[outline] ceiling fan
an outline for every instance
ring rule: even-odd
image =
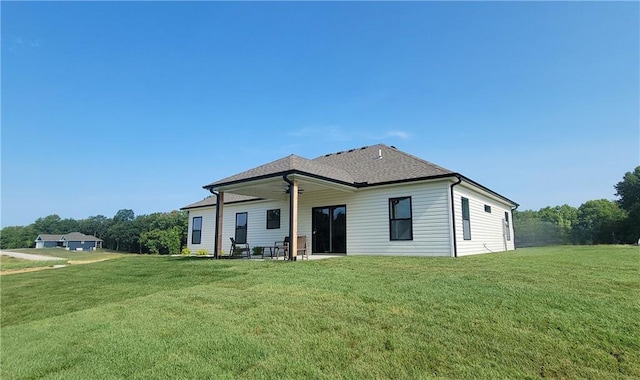
[[[290,194],[290,186],[286,186],[281,190],[282,194]],[[298,195],[301,195],[304,191],[304,189],[300,188],[298,188]]]

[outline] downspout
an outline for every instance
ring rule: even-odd
[[[460,175],[455,173],[455,177],[458,178],[458,181],[450,185],[450,192],[451,206],[452,218],[453,240],[453,249],[454,257],[457,257],[457,241],[456,232],[455,215],[455,211],[454,192],[453,187],[461,183],[462,179]]]
[[[287,177],[288,173],[283,175],[283,179],[289,186],[289,234],[288,232],[289,240],[289,247],[291,247],[291,241],[293,238],[293,206],[294,208],[293,201],[293,197],[291,193],[293,186],[293,181],[292,181]],[[291,250],[290,248],[288,253],[289,257],[288,260],[292,260],[292,254]]]
[[[219,223],[218,223],[220,215],[219,198],[219,193],[210,188],[209,190],[212,194],[216,196],[216,209],[215,218],[214,241],[214,259],[218,259],[218,254],[219,254],[218,250],[219,238]]]
[[[514,247],[514,250],[516,250],[515,233],[515,222],[514,218],[513,211],[517,209],[519,205],[515,205],[517,206],[512,207],[510,211],[511,216],[511,220],[510,227],[513,231],[512,238],[513,243]]]

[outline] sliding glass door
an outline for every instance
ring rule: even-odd
[[[312,209],[312,224],[313,236],[312,243],[313,253],[346,253],[346,205],[340,205],[338,206],[317,207]]]

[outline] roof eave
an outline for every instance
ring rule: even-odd
[[[374,183],[358,183],[357,186],[359,188],[363,188],[379,186],[397,184],[413,182],[421,181],[442,179],[450,177],[455,177],[457,173],[447,173],[447,174],[427,176],[411,178],[401,179],[397,180],[380,182]]]
[[[264,198],[250,198],[252,199],[247,199],[239,200],[228,202],[224,201],[224,205],[236,204],[248,202],[261,201],[266,199]],[[217,204],[213,203],[213,204],[200,205],[196,206],[186,206],[179,209],[181,210],[190,210],[202,208],[206,208],[217,207]]]
[[[289,170],[258,176],[228,182],[214,183],[203,186],[203,188],[211,192],[216,191],[221,188],[266,179],[282,177],[292,175],[300,175],[335,183],[338,184],[355,188],[357,187],[355,183],[351,182],[352,183],[324,176],[293,169],[295,170]]]
[[[459,173],[453,172],[439,175],[411,178],[392,181],[381,182],[372,184],[366,183],[358,183],[357,186],[359,188],[364,188],[387,185],[406,183],[422,181],[443,179],[450,178],[460,178],[465,181],[475,186],[497,198],[498,198],[518,208],[519,204],[478,183]]]
[[[474,181],[463,175],[459,174],[456,175],[458,176],[467,182],[473,185],[494,196],[501,199],[506,202],[511,204],[517,208],[519,204],[513,201],[508,198],[503,196],[496,192]]]

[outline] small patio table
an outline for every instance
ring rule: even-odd
[[[275,252],[275,254],[277,259],[279,251],[279,247],[277,246],[261,246],[259,247],[263,249],[263,259],[264,257],[267,249],[269,252],[269,256],[272,260]]]

